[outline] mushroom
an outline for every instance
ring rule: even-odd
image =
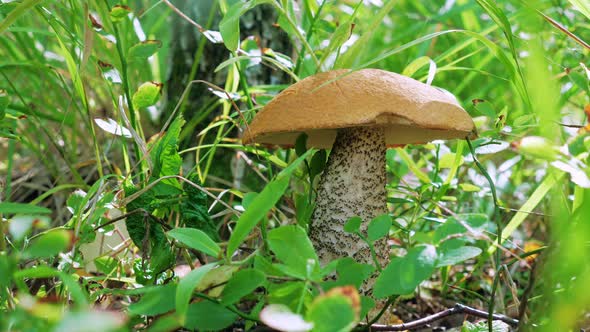
[[[360,231],[365,232],[368,222],[377,216],[387,213],[386,170],[386,147],[401,144],[428,142],[437,139],[464,138],[475,132],[473,120],[461,107],[453,95],[443,90],[395,73],[376,69],[364,69],[359,71],[337,70],[318,74],[305,78],[280,93],[257,114],[245,132],[242,143],[259,143],[283,146],[293,146],[300,133],[307,133],[307,147],[332,149],[317,191],[316,206],[312,216],[309,234],[322,264],[326,264],[335,259],[343,257],[354,257],[358,262],[372,264],[373,260],[367,244],[356,236],[345,232],[343,226],[350,217],[359,216],[364,221]],[[383,266],[389,261],[389,249],[386,238],[374,244],[378,262]]]

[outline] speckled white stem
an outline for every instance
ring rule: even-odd
[[[387,212],[386,202],[387,196],[385,188],[386,180],[385,160],[386,148],[383,131],[379,128],[363,127],[340,129],[332,149],[327,166],[321,179],[319,185],[315,210],[313,214],[310,232],[310,237],[315,247],[322,264],[326,264],[335,259],[343,257],[352,257],[360,263],[374,264],[368,245],[357,236],[344,231],[343,226],[350,217],[357,216],[361,217],[363,221],[361,232],[365,233],[368,223],[375,217]],[[376,257],[383,267],[388,262],[388,251],[386,239],[375,242]]]
[[[387,213],[386,172],[385,166],[386,148],[384,132],[380,128],[359,127],[339,130],[326,167],[319,184],[316,203],[309,234],[323,266],[333,260],[344,257],[353,257],[358,263],[375,264],[368,245],[356,235],[346,233],[342,227],[354,215],[362,218],[361,232],[366,235],[367,224],[375,217]],[[389,251],[386,238],[373,243],[377,258],[381,266],[385,267],[389,260]],[[360,292],[370,296],[376,276],[375,274],[361,286]],[[370,313],[371,318],[385,306],[386,300],[378,300],[374,309]],[[388,324],[392,316],[387,312],[380,318],[379,323]]]

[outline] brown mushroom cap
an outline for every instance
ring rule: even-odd
[[[364,69],[359,71],[339,70],[322,73],[308,77],[281,92],[260,111],[246,130],[243,139],[243,144],[258,143],[285,146],[293,146],[298,136],[304,132],[308,135],[307,147],[330,148],[335,140],[337,129],[361,126],[380,126],[384,128],[387,145],[422,143],[438,139],[464,138],[475,132],[473,120],[458,103],[453,95],[443,90],[395,73],[376,69]]]

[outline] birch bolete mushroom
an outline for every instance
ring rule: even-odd
[[[373,260],[367,244],[356,236],[345,232],[343,226],[350,217],[359,216],[364,221],[360,231],[365,232],[368,222],[377,216],[387,213],[386,173],[385,160],[387,147],[392,145],[428,142],[437,139],[464,138],[474,132],[474,122],[451,93],[398,74],[378,69],[364,69],[359,71],[337,70],[318,74],[306,78],[284,90],[266,105],[253,119],[243,138],[243,143],[258,143],[283,146],[293,146],[300,133],[307,133],[307,147],[332,149],[317,191],[316,207],[312,216],[309,235],[323,265],[342,257],[354,257],[358,262],[372,264]],[[374,244],[379,263],[383,266],[390,260],[386,238]]]

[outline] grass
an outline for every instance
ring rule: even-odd
[[[395,256],[420,245],[445,246],[435,237],[445,234],[481,251],[480,255],[437,269],[415,292],[395,301],[396,314],[405,321],[445,309],[447,300],[517,317],[525,330],[536,324],[542,331],[570,331],[589,326],[582,318],[590,306],[584,288],[588,283],[590,231],[585,220],[589,203],[587,116],[590,75],[585,62],[588,55],[590,8],[582,1],[493,2],[488,0],[435,2],[363,1],[301,1],[297,9],[291,1],[250,1],[243,8],[235,1],[199,2],[190,8],[179,1],[136,0],[119,3],[110,0],[72,1],[20,1],[0,3],[0,214],[3,218],[0,263],[6,277],[0,278],[0,326],[18,330],[59,329],[78,316],[119,329],[180,328],[217,329],[232,325],[239,315],[246,326],[257,320],[260,310],[270,303],[283,303],[305,318],[315,317],[322,276],[312,273],[305,276],[289,274],[276,243],[268,241],[268,233],[284,224],[306,225],[314,184],[296,151],[241,145],[239,139],[247,123],[279,90],[312,74],[336,68],[379,68],[401,73],[451,91],[476,121],[479,137],[470,142],[438,142],[388,151],[389,196]],[[221,264],[209,285],[232,283],[228,291],[249,290],[235,303],[224,303],[223,294],[203,287],[199,275],[183,283],[173,271],[183,265],[198,266],[213,262]],[[167,229],[188,227],[201,229],[213,242],[231,250],[218,258],[204,255],[196,243],[181,243],[166,236]],[[93,257],[98,269],[89,273],[80,248],[109,233],[122,234],[118,246],[103,249]],[[180,283],[204,301],[171,303],[163,301]],[[102,297],[133,309],[99,315],[90,304]],[[172,319],[178,309],[211,317],[211,321],[197,322]],[[189,35],[181,35],[183,19],[178,10],[201,26]],[[236,270],[264,276],[265,283],[249,284],[236,275]],[[212,43],[202,32],[220,30],[228,45]],[[50,208],[50,218],[26,211],[30,204]],[[196,45],[183,59],[174,55],[182,43]],[[470,231],[459,236],[443,232],[454,223]],[[112,118],[117,125],[104,130],[94,120]],[[145,82],[164,83],[162,90],[140,90]],[[168,74],[177,66],[187,71],[183,79]],[[126,227],[108,221],[122,214],[126,217]],[[523,257],[534,246],[542,248],[540,256]],[[30,247],[46,245],[48,255],[38,254]],[[131,137],[113,134],[119,126],[128,129]],[[144,40],[157,40],[159,47],[147,48]],[[262,10],[274,13],[272,18],[258,19]],[[22,203],[16,212],[5,203]],[[120,292],[130,292],[123,301],[115,298]],[[323,305],[337,305],[339,300],[330,298]],[[285,48],[268,50],[272,42]],[[206,87],[223,93],[217,98]],[[236,50],[234,41],[242,42],[242,50]],[[240,247],[242,256],[231,256]]]

